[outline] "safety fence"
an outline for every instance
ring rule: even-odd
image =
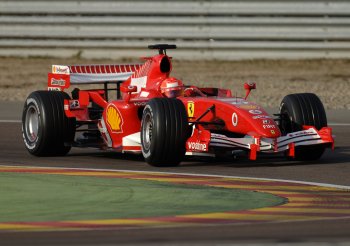
[[[348,58],[350,54],[350,1],[335,0],[331,1],[313,0],[285,0],[275,1],[271,0],[223,1],[187,1],[181,0],[163,1],[147,0],[127,1],[112,0],[52,1],[6,1],[0,0],[0,56],[79,56],[93,58],[126,58],[151,54],[146,48],[148,44],[161,43],[176,43],[179,49],[171,53],[178,58],[189,59],[210,59],[229,60],[263,58]]]

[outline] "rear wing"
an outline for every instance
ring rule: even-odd
[[[48,74],[48,90],[52,90],[61,91],[70,87],[71,84],[99,84],[116,83],[118,84],[126,80],[136,71],[141,68],[142,64],[126,64],[124,65],[73,65],[69,66],[63,65],[52,65],[52,72]]]

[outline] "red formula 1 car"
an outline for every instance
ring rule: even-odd
[[[291,94],[284,97],[280,106],[280,112],[272,117],[260,106],[246,100],[251,89],[255,89],[255,83],[245,83],[246,94],[245,98],[233,97],[230,90],[217,88],[199,88],[195,86],[184,86],[180,80],[169,76],[172,69],[171,58],[166,55],[166,49],[175,49],[175,45],[158,44],[149,46],[150,49],[159,49],[159,54],[152,57],[146,57],[144,64],[120,65],[75,65],[69,66],[53,65],[48,77],[48,91],[34,91],[29,95],[24,106],[22,121],[23,140],[27,149],[31,154],[38,156],[66,155],[72,147],[97,147],[103,149],[110,148],[119,152],[142,153],[147,163],[156,166],[176,166],[183,160],[185,155],[215,156],[217,154],[246,151],[250,160],[255,160],[258,152],[273,153],[284,152],[287,157],[299,160],[314,160],[320,158],[326,148],[335,146],[330,129],[327,125],[325,110],[319,98],[312,93]],[[71,98],[64,90],[73,85],[93,84],[101,84],[101,89],[87,90],[73,89]],[[108,100],[113,89],[116,94],[116,100]],[[112,90],[111,84],[116,85]]]

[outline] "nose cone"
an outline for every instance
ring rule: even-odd
[[[244,114],[247,121],[249,123],[252,130],[252,131],[248,133],[254,135],[256,134],[262,137],[271,138],[276,138],[282,135],[281,134],[281,133],[278,126],[271,116],[263,109],[259,106],[255,104],[244,104],[237,107],[241,110],[241,114]]]
[[[275,138],[281,136],[281,132],[280,132],[279,128],[276,123],[272,118],[266,118],[264,119],[260,119],[260,125],[258,122],[258,126],[260,126],[261,133],[262,133],[261,135],[268,138]],[[269,117],[268,115],[264,115],[265,117]]]

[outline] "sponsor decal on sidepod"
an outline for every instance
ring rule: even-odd
[[[117,133],[121,133],[122,132],[122,128],[123,120],[119,111],[114,105],[110,104],[107,108],[106,115],[107,124],[109,125],[112,131],[113,132]]]

